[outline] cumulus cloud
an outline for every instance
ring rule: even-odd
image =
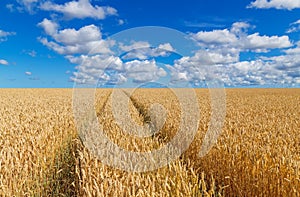
[[[170,43],[163,43],[156,47],[151,47],[151,46],[148,42],[140,41],[138,42],[133,42],[129,45],[124,45],[123,43],[119,43],[119,47],[124,53],[125,51],[125,55],[122,56],[123,59],[135,59],[144,60],[149,59],[155,57],[160,57],[158,56],[164,57],[169,56],[171,52],[175,52],[175,50]]]
[[[247,34],[247,31],[250,26],[248,23],[241,22],[237,22],[232,25],[231,29],[216,30],[210,31],[201,31],[195,34],[191,34],[194,40],[196,40],[202,46],[209,48],[219,48],[223,47],[230,48],[235,48],[244,51],[266,52],[270,49],[283,48],[291,47],[293,45],[290,41],[288,36],[269,36],[263,35],[263,36],[258,33],[251,34]]]
[[[152,61],[146,60],[142,61],[136,60],[132,60],[134,61],[127,62],[123,65],[124,69],[125,77],[130,78],[132,78],[134,82],[140,83],[154,81],[152,80],[156,80],[167,75],[166,71],[162,68],[159,68],[156,64],[155,60],[150,60]]]
[[[229,51],[221,50],[212,51],[208,50],[200,50],[195,52],[194,56],[190,56],[184,57],[175,62],[176,63],[188,65],[200,65],[198,66],[205,65],[225,64],[236,62],[239,60],[239,54],[238,52],[227,50]]]
[[[196,62],[188,62],[186,58],[176,61],[174,65],[169,65],[168,67],[171,72],[172,82],[185,81],[195,84],[195,85],[211,81],[216,82],[221,82],[228,86],[238,86],[261,85],[277,85],[281,84],[290,85],[299,85],[300,73],[300,59],[295,56],[277,56],[270,58],[263,58],[255,60],[234,62],[224,65],[206,65],[201,59]]]
[[[71,63],[76,64],[76,71],[71,74],[70,79],[76,83],[109,85],[120,84],[130,81],[139,83],[155,81],[168,75],[166,68],[168,69],[171,77],[171,82],[175,83],[179,81],[188,81],[195,85],[200,84],[208,80],[219,80],[230,86],[247,85],[280,84],[297,84],[300,80],[300,58],[300,41],[294,48],[288,36],[269,35],[262,35],[258,33],[249,33],[253,27],[249,23],[241,22],[234,23],[230,28],[210,31],[202,31],[190,35],[199,45],[201,49],[194,51],[193,55],[183,57],[174,61],[173,63],[162,68],[155,60],[156,57],[166,57],[171,53],[176,51],[170,43],[163,43],[153,46],[148,41],[132,41],[127,44],[110,40],[103,40],[102,33],[98,27],[94,25],[90,25],[84,26],[78,29],[71,28],[61,29],[57,23],[49,19],[45,19],[37,25],[45,30],[47,36],[39,39],[41,43],[60,54],[64,55]],[[283,55],[271,57],[270,55],[258,57],[248,61],[240,61],[240,53],[249,51],[262,54],[263,51],[265,53],[273,49],[282,49]],[[116,56],[121,53],[120,57]]]
[[[248,61],[240,61],[240,52],[250,51],[258,53],[267,52],[272,49],[279,49],[291,47],[292,44],[288,36],[268,36],[264,35],[262,36],[258,33],[249,34],[248,31],[251,26],[250,24],[242,22],[239,22],[232,24],[231,28],[222,30],[202,31],[195,34],[191,34],[192,38],[197,41],[202,49],[195,52],[193,56],[188,57],[184,57],[174,62],[174,66],[167,66],[171,70],[172,80],[176,81],[184,80],[192,82],[198,82],[210,79],[222,79],[222,81],[228,85],[245,84],[263,84],[269,82],[268,80],[264,80],[264,76],[260,76],[263,72],[265,75],[268,69],[276,74],[278,69],[277,65],[281,63],[277,60],[264,60],[260,59]],[[257,69],[258,74],[255,73]]]
[[[195,34],[193,37],[197,41],[209,44],[225,44],[234,43],[238,41],[238,38],[232,33],[227,29],[223,29],[225,30],[214,30],[209,32],[203,31],[201,31]]]
[[[166,57],[170,55],[172,51],[173,53],[174,51],[174,50],[170,45],[170,49],[169,47],[164,45],[159,45],[161,46],[156,47],[140,48],[131,50],[129,52],[122,56],[122,59],[135,59],[144,60],[153,58],[158,57]],[[163,47],[168,48],[168,50],[163,48]]]
[[[73,45],[87,43],[101,40],[101,36],[102,36],[100,31],[99,28],[94,25],[87,25],[89,26],[85,26],[77,30],[72,28],[73,29],[65,29],[61,30],[57,33],[53,35],[53,37],[57,42],[62,43],[66,45]]]
[[[263,85],[271,82],[268,81],[276,79],[275,77],[279,74],[279,71],[275,69],[274,65],[268,62],[265,62],[261,60],[252,60],[250,61],[243,61],[231,64],[228,66],[228,70],[231,74],[227,73],[229,81],[226,82],[232,84],[237,85],[241,84],[244,85]],[[273,80],[272,83],[274,82]]]
[[[58,53],[62,55],[82,54],[95,53],[112,53],[111,49],[110,51],[110,45],[111,47],[114,43],[113,42],[101,40],[97,41],[93,41],[85,43],[72,45],[62,45],[53,41],[50,41],[46,38],[39,38],[39,41],[44,45]]]
[[[260,33],[253,33],[255,34],[248,35],[246,38],[243,48],[247,50],[247,49],[251,50],[262,51],[266,51],[269,49],[284,48],[291,47],[292,45],[292,43],[290,41],[288,36],[262,36],[258,34]]]
[[[209,53],[204,53],[204,57],[202,57],[196,54],[194,57],[184,57],[179,60],[175,61],[174,66],[169,66],[170,68],[173,81],[183,80],[191,82],[197,82],[206,80],[221,81],[228,86],[238,86],[242,85],[246,86],[251,85],[287,85],[291,86],[295,85],[299,85],[300,77],[300,53],[299,46],[292,49],[285,50],[285,54],[277,56],[270,56],[266,57],[262,56],[254,60],[244,61],[239,60],[225,63],[219,63],[212,64],[216,60],[208,61],[211,59],[205,57],[209,56]]]
[[[42,27],[46,33],[50,36],[52,40],[50,40],[47,38],[39,38],[39,41],[44,45],[50,48],[58,53],[63,55],[80,54],[87,54],[91,52],[98,53],[112,53],[110,47],[115,43],[112,41],[106,41],[102,39],[102,35],[100,30],[97,26],[93,25],[84,26],[77,30],[73,28],[68,29],[58,30],[58,24],[48,19],[44,19],[38,26]]]
[[[89,55],[73,56],[66,56],[66,57],[70,62],[74,64],[79,65],[77,68],[83,69],[87,69],[87,68],[103,70],[107,69],[122,70],[123,63],[121,59],[118,57],[117,57],[110,55],[102,55],[96,54],[98,55],[87,56]]]
[[[47,19],[48,18],[44,18],[42,22],[38,23],[38,26],[43,28],[46,34],[51,35],[55,35],[57,33],[59,25],[57,23]]]
[[[248,31],[251,26],[247,23],[239,22],[233,24],[230,29],[216,30],[206,32],[202,31],[195,34],[191,34],[192,38],[197,41],[202,49],[195,51],[193,56],[186,56],[174,61],[173,65],[167,65],[167,68],[170,70],[171,80],[174,83],[181,81],[191,82],[195,85],[204,83],[211,80],[216,81],[220,81],[229,86],[250,85],[262,85],[285,84],[294,85],[299,84],[300,74],[300,41],[295,48],[289,48],[293,46],[288,36],[262,36],[258,33],[249,34]],[[241,61],[239,56],[241,52],[250,51],[258,53],[267,52],[272,49],[282,49],[285,54],[277,56],[263,56],[247,61]]]
[[[200,50],[195,52],[194,56],[186,56],[174,61],[173,65],[167,65],[166,67],[170,70],[171,74],[171,80],[173,84],[179,81],[184,81],[189,82],[195,84],[209,80],[214,79],[220,79],[224,80],[225,73],[226,75],[226,70],[228,70],[228,65],[239,61],[238,53],[233,53],[233,51],[229,52],[221,51],[212,51]],[[225,77],[228,78],[228,76]]]
[[[288,49],[284,51],[285,54],[278,56],[269,57],[263,58],[268,61],[269,60],[273,61],[277,68],[281,70],[285,70],[295,73],[292,75],[297,75],[299,78],[300,74],[300,42],[299,40],[296,47]]]
[[[171,52],[175,52],[176,51],[170,43],[163,43],[165,44],[161,44],[157,47],[160,49]]]
[[[79,0],[77,1],[71,1],[64,4],[57,4],[50,2],[52,1],[47,1],[43,3],[40,5],[40,9],[48,11],[56,11],[54,12],[62,13],[66,18],[71,19],[77,18],[79,19],[90,18],[99,19],[103,19],[110,15],[116,15],[118,11],[114,8],[107,6],[102,7],[97,5],[95,6],[91,5],[90,1],[88,0]]]
[[[251,8],[268,9],[270,8],[281,9],[293,10],[292,9],[300,8],[300,0],[256,0],[256,1],[249,3],[251,4],[246,7]]]
[[[288,49],[284,51],[286,54],[293,55],[300,55],[300,42],[299,40],[296,44],[297,46],[293,48]]]
[[[126,45],[122,43],[119,43],[119,47],[122,51],[126,52],[136,49],[143,48],[147,48],[151,47],[149,43],[145,41],[132,41],[130,45]]]
[[[234,23],[233,23],[231,28],[230,31],[231,32],[236,35],[240,35],[243,34],[248,31],[248,29],[252,26],[248,23],[244,22],[236,22]]]
[[[76,67],[77,71],[73,73],[71,80],[78,83],[89,84],[95,84],[99,81],[105,84],[120,84],[125,82],[129,79],[136,83],[149,82],[158,79],[167,75],[167,73],[164,69],[159,67],[154,60],[136,60],[125,62],[122,61],[119,57],[103,55],[94,55],[92,56],[82,55],[78,57],[72,56],[67,57],[71,63],[79,65]]]
[[[9,64],[8,61],[4,60],[5,59],[0,59],[0,64],[3,65],[8,65]]]
[[[25,75],[31,76],[33,74],[31,72],[27,71],[26,70]]]

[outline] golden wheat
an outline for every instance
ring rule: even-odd
[[[222,134],[213,148],[205,157],[199,158],[198,154],[205,134],[209,125],[211,110],[209,91],[200,89],[196,90],[200,109],[199,128],[194,140],[187,151],[180,158],[166,166],[151,172],[138,173],[119,170],[103,164],[83,146],[82,142],[78,137],[74,121],[72,107],[72,90],[64,89],[0,89],[0,196],[158,196],[300,196],[300,89],[226,89],[226,116]],[[120,127],[112,112],[112,89],[99,89],[96,93],[95,106],[99,123],[103,125],[104,132],[112,142],[129,151],[148,151],[162,147],[171,140],[178,131],[181,112],[180,104],[174,93],[165,89],[137,89],[131,96],[128,90],[124,90],[123,94],[129,96],[129,107],[130,119],[140,126],[146,125],[154,121],[154,116],[160,108],[150,111],[152,103],[160,103],[166,110],[166,120],[159,132],[143,139],[129,134]]]

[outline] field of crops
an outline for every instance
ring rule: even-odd
[[[193,141],[186,151],[176,160],[165,166],[156,170],[147,172],[129,172],[105,165],[83,145],[82,139],[78,137],[75,121],[73,116],[72,101],[73,91],[69,89],[0,89],[0,196],[185,196],[300,196],[300,89],[226,89],[226,115],[222,132],[217,142],[207,155],[199,158],[199,151],[205,135],[208,129],[212,110],[209,91],[204,89],[195,90],[197,97],[200,111],[198,123],[199,127]],[[172,91],[167,89],[139,89],[130,94],[129,88],[115,93],[110,89],[97,89],[95,99],[95,107],[98,121],[102,126],[106,136],[114,143],[128,151],[143,152],[159,149],[172,140],[179,130],[182,111],[178,99]],[[124,111],[124,104],[116,102],[127,97],[129,101],[127,106],[129,117],[125,116],[121,119],[116,119],[113,112],[113,105],[117,105],[120,113]],[[130,131],[132,122],[139,128],[148,128],[150,133],[148,137],[141,138],[128,133],[137,131]],[[191,111],[191,122],[196,117]],[[155,119],[157,114],[166,119]],[[160,103],[155,107],[151,107],[153,103]],[[153,125],[159,131],[153,132]],[[166,113],[162,114],[162,106]]]

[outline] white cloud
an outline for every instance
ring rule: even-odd
[[[249,3],[251,4],[247,7],[249,8],[253,8],[266,9],[270,8],[283,9],[291,10],[296,8],[300,8],[300,0],[256,0],[256,1]]]
[[[300,41],[298,41],[297,44],[297,46],[293,48],[288,49],[284,51],[286,54],[293,55],[300,55]]]
[[[141,83],[156,80],[167,75],[166,71],[158,66],[154,60],[135,60],[124,63],[119,57],[103,55],[99,55],[89,56],[83,55],[78,57],[70,56],[66,57],[74,64],[79,64],[76,68],[77,70],[71,78],[71,80],[80,83],[94,84],[98,82],[98,79],[105,84],[120,84],[125,82],[130,79],[137,83]]]
[[[5,37],[11,35],[15,35],[15,33],[13,32],[6,32],[2,30],[0,30],[0,37]]]
[[[217,51],[211,52],[213,51],[209,51],[201,54],[204,55],[208,55],[208,56],[213,64],[226,64],[238,61],[239,59],[239,53],[231,52],[229,51],[224,53],[224,51]],[[201,53],[199,50],[196,54]]]
[[[198,41],[201,42],[208,44],[225,44],[234,43],[238,41],[238,39],[235,34],[231,33],[228,29],[223,29],[225,30],[215,30],[207,32],[208,31],[201,31],[193,35],[193,38]]]
[[[290,41],[288,36],[269,36],[263,35],[263,36],[258,33],[251,34],[247,34],[247,31],[250,26],[248,23],[238,22],[232,25],[231,29],[216,30],[210,31],[201,31],[195,34],[191,34],[192,38],[196,40],[200,45],[204,47],[213,49],[220,48],[235,48],[241,51],[249,51],[249,50],[257,52],[266,52],[270,49],[285,48],[293,46]]]
[[[85,43],[72,45],[62,45],[57,43],[53,41],[50,41],[46,38],[39,38],[39,41],[44,45],[58,53],[62,55],[84,54],[90,54],[88,53],[94,54],[98,53],[107,54],[111,54],[112,52],[110,49],[111,46],[114,45],[114,42],[101,40],[97,41],[93,41]]]
[[[176,63],[181,64],[198,66],[209,65],[222,64],[226,64],[239,61],[239,55],[238,51],[232,50],[212,50],[214,51],[208,50],[200,50],[195,52],[194,56],[188,57],[184,57],[175,62]]]
[[[12,12],[16,9],[14,9],[14,4],[6,4],[6,8],[11,12]]]
[[[292,71],[299,74],[300,72],[300,42],[299,40],[296,47],[285,50],[285,54],[283,55],[271,57],[264,57],[264,60],[268,61],[269,60],[273,61],[277,68],[281,70],[285,70]]]
[[[240,23],[234,23],[230,29],[218,30],[197,33],[191,35],[199,44],[202,49],[195,51],[193,56],[187,56],[175,61],[172,65],[166,66],[170,71],[171,79],[173,83],[180,81],[187,81],[196,84],[202,84],[210,80],[222,81],[226,85],[232,86],[247,85],[264,85],[285,84],[292,85],[299,84],[300,74],[300,41],[295,48],[289,48],[293,45],[287,36],[262,36],[258,33],[249,34],[247,31],[251,26],[246,23],[238,22]],[[240,61],[240,53],[244,51],[262,52],[266,52],[271,49],[283,49],[284,55],[264,57],[259,57],[255,59],[247,61]]]
[[[31,72],[27,71],[26,70],[25,75],[31,76],[33,74]]]
[[[200,50],[195,52],[194,56],[188,57],[190,56],[185,56],[178,60],[175,60],[173,65],[167,65],[167,67],[171,72],[172,82],[175,83],[179,81],[187,81],[195,84],[206,81],[212,79],[220,80],[224,80],[228,78],[231,72],[227,72],[229,69],[229,65],[235,63],[239,61],[239,53],[234,50],[228,50],[230,51],[224,50],[215,51],[205,50]]]
[[[168,56],[170,53],[171,52],[175,52],[175,50],[170,43],[167,43],[161,44],[157,47],[151,47],[151,45],[147,42],[140,41],[138,42],[132,42],[132,44],[130,45],[125,45],[122,43],[119,44],[119,47],[122,51],[127,52],[124,56],[121,57],[124,59],[135,59],[144,60],[155,57],[160,57],[158,56],[164,57]]]
[[[175,83],[178,81],[187,81],[195,84],[200,83],[204,83],[210,81],[222,81],[226,86],[255,85],[272,85],[285,84],[292,85],[299,84],[300,74],[300,58],[295,56],[277,56],[270,58],[263,58],[255,60],[245,61],[240,61],[232,63],[219,65],[218,64],[212,65],[207,65],[200,59],[196,62],[189,62],[187,57],[184,57],[180,60],[175,62],[173,66],[168,66],[171,72],[172,82]]]
[[[38,24],[38,26],[42,27],[46,33],[54,38],[56,42],[62,43],[68,45],[73,45],[85,43],[94,41],[98,41],[101,40],[102,35],[99,28],[94,25],[91,25],[85,26],[77,30],[73,28],[72,29],[68,29],[58,30],[58,24],[52,21],[45,18],[43,21]]]
[[[291,33],[300,31],[300,19],[290,24],[290,28],[288,29],[287,29],[286,33]]]
[[[16,33],[14,32],[7,32],[0,29],[0,42],[6,41],[8,36],[16,35]]]
[[[215,51],[205,50],[200,50],[195,52],[194,56],[188,56],[174,61],[173,65],[165,65],[170,70],[171,82],[175,83],[179,81],[187,81],[196,84],[200,84],[210,80],[217,81],[221,81],[230,86],[251,85],[264,85],[285,84],[292,85],[299,84],[300,74],[300,57],[298,52],[294,51],[293,53],[286,50],[286,55],[270,57],[260,57],[256,60],[242,61],[239,60],[239,52],[233,49],[228,51],[224,50]],[[140,83],[154,81],[167,75],[167,72],[156,64],[155,60],[134,60],[127,62],[123,62],[119,57],[103,55],[97,55],[89,56],[84,55],[80,56],[67,56],[71,63],[78,64],[77,70],[70,79],[78,83],[97,83],[99,79],[102,84],[121,84],[131,79],[136,83]]]
[[[300,44],[296,47],[288,48],[293,46],[288,36],[284,36],[272,35],[274,36],[261,35],[258,33],[248,33],[251,29],[252,25],[242,22],[237,22],[227,29],[208,31],[202,31],[191,35],[199,44],[202,48],[198,51],[194,51],[194,55],[177,60],[171,65],[166,66],[170,71],[172,82],[181,81],[189,81],[196,84],[206,80],[215,79],[223,81],[227,85],[252,85],[275,84],[283,83],[290,84],[296,84],[300,77],[299,69],[300,67]],[[116,46],[114,40],[102,40],[102,33],[98,27],[94,25],[89,25],[76,29],[72,28],[60,29],[58,24],[45,18],[38,26],[42,27],[48,36],[44,38],[39,38],[40,42],[60,54],[64,55],[72,63],[77,65],[76,70],[70,78],[73,82],[82,83],[121,84],[131,79],[136,83],[140,83],[154,81],[167,75],[167,72],[157,64],[153,57],[164,56],[176,51],[170,43],[163,43],[154,47],[149,42],[143,41],[133,41],[128,44],[118,43]],[[272,57],[260,57],[257,59],[246,61],[240,61],[240,53],[244,51],[261,52],[266,52],[272,49],[283,49],[284,55]],[[123,56],[118,57],[111,50],[117,48],[120,50],[116,52],[124,52]]]
[[[67,56],[67,58],[71,63],[79,65],[76,67],[77,71],[69,78],[73,81],[77,83],[84,84],[95,84],[99,82],[104,84],[107,83],[113,83],[117,84],[123,82],[127,81],[126,80],[124,81],[124,77],[119,71],[117,74],[113,75],[109,75],[104,72],[108,70],[121,71],[123,70],[123,62],[119,59],[121,58],[107,55],[94,55],[92,56],[83,55],[79,56]]]
[[[126,22],[122,19],[119,19],[118,21],[118,25],[124,25],[125,23]]]
[[[298,20],[291,24],[298,24],[299,26],[300,22],[300,19]]]
[[[94,53],[112,53],[110,47],[114,45],[114,41],[106,41],[102,39],[102,35],[99,28],[94,25],[85,26],[77,30],[72,28],[73,29],[68,29],[58,30],[58,25],[54,22],[45,18],[38,26],[42,27],[47,34],[54,40],[50,41],[46,38],[39,38],[39,41],[46,46],[60,54],[64,55],[79,54],[87,54],[91,52]]]
[[[132,41],[130,45],[126,45],[122,43],[119,43],[119,47],[122,51],[126,52],[138,49],[145,48],[150,48],[151,46],[148,42],[144,41]],[[170,43],[164,43],[162,44],[161,44],[156,48],[167,51],[174,52],[175,50]]]
[[[38,26],[43,28],[45,32],[49,35],[55,35],[57,33],[59,25],[56,23],[52,21],[45,18],[44,18],[42,22],[38,23]]]
[[[6,60],[2,59],[0,59],[0,64],[4,65],[8,65],[9,64]]]
[[[36,0],[17,0],[17,2],[23,7],[20,7],[16,8],[20,11],[23,11],[24,9],[30,13],[33,13],[34,12],[34,8],[36,7],[38,2],[40,1]]]
[[[119,47],[122,51],[126,52],[136,49],[145,48],[149,48],[150,46],[150,44],[148,42],[144,41],[137,41],[139,42],[132,41],[130,45],[126,45],[122,43],[119,43]]]
[[[155,48],[151,48],[149,43],[141,41],[137,42],[132,41],[130,45],[126,45],[122,43],[118,43],[118,49],[124,52],[130,51],[126,53],[127,59],[130,56],[138,59],[123,62],[124,56],[122,58],[115,56],[112,54],[105,54],[83,55],[76,56],[72,55],[66,56],[66,57],[71,63],[79,65],[76,68],[77,70],[70,79],[75,82],[79,83],[90,84],[94,84],[98,82],[101,84],[121,84],[128,81],[130,79],[136,83],[140,83],[153,81],[158,79],[167,75],[167,72],[162,68],[157,65],[155,60],[145,60],[151,56],[156,56],[166,55],[170,51],[175,51],[175,50],[170,43],[165,43],[161,44]]]
[[[251,26],[249,23],[243,22],[237,22],[233,23],[231,28],[230,31],[231,32],[236,35],[244,34]]]
[[[165,44],[161,44],[157,47],[160,49],[171,52],[175,52],[176,51],[172,46],[170,43],[163,43]]]
[[[128,78],[132,78],[134,82],[140,83],[154,81],[152,80],[156,80],[167,75],[166,71],[162,68],[159,68],[154,60],[149,61],[149,60],[140,61],[138,60],[132,60],[134,61],[127,62],[124,64],[124,68],[125,76]]]
[[[117,57],[109,55],[94,55],[90,56],[84,55],[80,55],[82,56],[66,56],[66,57],[71,63],[79,65],[80,68],[93,68],[103,70],[107,69],[122,70],[123,63],[119,57]]]
[[[117,10],[111,7],[106,6],[104,7],[91,5],[90,1],[88,0],[80,0],[76,1],[71,1],[64,4],[57,4],[50,2],[52,1],[47,1],[41,4],[40,7],[43,10],[50,11],[54,11],[62,14],[69,19],[77,18],[82,19],[86,18],[103,19],[110,15],[115,15],[117,14]]]
[[[248,35],[245,41],[244,48],[245,49],[261,51],[265,51],[269,49],[284,48],[291,47],[292,45],[292,43],[290,41],[288,36],[260,36],[259,33],[253,33],[255,34]]]
[[[61,30],[56,34],[53,35],[53,37],[57,42],[62,43],[67,45],[71,45],[82,44],[101,40],[101,36],[102,36],[99,28],[94,25],[89,25],[83,27],[78,30],[72,29],[67,29]]]
[[[299,69],[298,73],[300,70],[300,59],[299,55],[280,55],[282,56],[277,56],[269,58],[267,59],[272,60],[273,60],[276,65],[277,68],[281,70],[285,70],[291,68],[295,68]]]
[[[170,53],[168,51],[158,48],[141,48],[139,49],[133,50],[127,53],[123,56],[122,55],[122,59],[128,60],[129,59],[136,59],[143,60],[150,59],[156,57],[165,57],[169,55]]]

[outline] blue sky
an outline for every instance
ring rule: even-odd
[[[247,1],[231,0],[208,0],[162,1],[154,0],[150,1],[132,0],[76,0],[72,1],[36,0],[1,0],[0,8],[0,87],[73,87],[74,83],[83,84],[100,84],[104,86],[115,85],[125,86],[156,82],[167,84],[190,83],[196,86],[200,86],[207,81],[214,80],[220,81],[230,87],[300,87],[300,0],[251,0]]]

